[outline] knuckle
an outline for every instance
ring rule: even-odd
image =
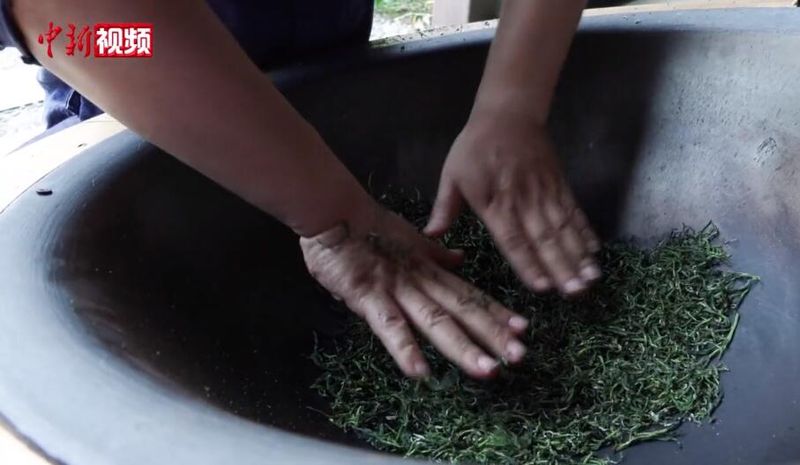
[[[417,345],[415,340],[408,334],[407,334],[397,340],[395,344],[395,349],[397,353],[406,356],[410,356],[415,353],[417,349]]]
[[[528,244],[526,239],[524,235],[518,231],[509,231],[500,236],[500,241],[505,244],[506,248],[510,251],[514,252],[522,250],[527,248]]]
[[[376,335],[381,335],[381,339],[387,338],[386,340],[392,341],[391,345],[396,345],[400,342],[395,341],[396,335],[405,333],[408,327],[404,317],[395,312],[384,309],[372,312],[367,311],[363,317]],[[406,338],[404,335],[401,340]]]
[[[550,226],[540,228],[534,231],[533,238],[537,244],[541,245],[539,246],[553,245],[558,235],[558,231],[554,228]]]
[[[562,254],[560,240],[554,236],[549,236],[537,242],[537,246],[538,254],[543,262],[548,262],[552,260],[561,260]]]
[[[369,298],[370,294],[369,289],[363,286],[361,287],[350,287],[347,282],[341,288],[341,292],[347,296],[347,303],[358,307],[367,309],[372,305],[372,301]]]
[[[489,295],[478,289],[470,288],[466,293],[457,300],[458,304],[453,311],[457,313],[464,318],[476,318],[486,314],[487,312],[492,313],[496,311],[494,307],[496,304]]]
[[[423,316],[425,325],[430,328],[434,328],[450,320],[450,316],[446,313],[442,307],[434,304],[426,304],[419,309]]]
[[[513,316],[515,314],[498,302],[490,299],[487,309],[488,311],[493,317],[501,319],[507,319]],[[538,270],[538,267],[535,268]]]
[[[545,245],[539,249],[539,254],[541,261],[549,274],[552,275],[558,279],[563,270],[567,265],[567,260],[558,247],[554,245]]]
[[[378,323],[383,327],[389,329],[393,329],[404,328],[407,324],[404,317],[398,313],[393,311],[383,310],[378,313]]]
[[[490,337],[493,342],[504,348],[507,343],[509,342],[512,337],[510,330],[499,324],[495,323],[492,326],[490,333]]]
[[[571,225],[572,219],[572,212],[564,212],[566,213],[556,215],[554,219],[552,228],[556,233],[560,233],[564,231]]]
[[[465,335],[465,334],[461,333],[456,336],[455,345],[459,353],[464,354],[465,358],[469,360],[477,358],[478,357],[471,357],[471,356],[480,354],[480,352],[472,341]]]
[[[546,276],[542,271],[537,269],[538,270],[532,270],[526,271],[522,278],[523,282],[524,282],[529,286],[535,288],[542,279],[546,277]]]
[[[588,226],[588,221],[585,215],[579,208],[575,207],[572,211],[571,219],[578,229]]]
[[[360,291],[368,287],[372,280],[372,274],[366,270],[360,269],[347,274],[344,283],[346,288],[355,291]]]
[[[479,303],[474,297],[463,297],[458,300],[458,305],[453,306],[453,311],[457,314],[463,318],[467,318],[474,315],[479,312],[480,308],[478,307]]]

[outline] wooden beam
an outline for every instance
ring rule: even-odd
[[[681,10],[756,7],[790,7],[798,5],[798,0],[657,0],[633,0],[629,5],[615,7],[591,8],[586,10],[585,15],[590,16],[609,14]],[[477,22],[496,18],[499,13],[500,0],[434,0],[433,9],[433,27],[460,25],[473,22]]]
[[[595,16],[613,14],[685,10],[710,9],[737,8],[789,7],[796,6],[796,0],[674,0],[667,2],[656,0],[642,0],[629,5],[617,7],[596,8],[588,9],[584,12],[584,16]]]
[[[433,6],[433,26],[447,26],[497,18],[499,11],[500,0],[435,0]]]

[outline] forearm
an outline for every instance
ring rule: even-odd
[[[587,0],[504,0],[496,36],[490,51],[484,75],[475,103],[474,112],[496,112],[515,113],[541,124],[546,121],[555,86],[582,12]]]
[[[12,6],[15,17],[33,53],[42,64],[95,103],[145,138],[258,207],[278,218],[303,236],[313,235],[347,219],[355,206],[367,203],[368,196],[331,152],[315,130],[300,116],[249,59],[203,0],[172,0],[168,2],[146,2],[123,0],[88,0],[75,3],[56,0],[15,0]],[[86,24],[141,21],[154,23],[154,57],[147,59],[87,59],[56,54],[50,59],[35,39],[54,18],[63,23]]]

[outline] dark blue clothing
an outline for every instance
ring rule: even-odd
[[[372,25],[373,0],[206,0],[254,62],[262,69],[269,69],[331,50],[364,44],[368,41]],[[45,117],[49,128],[70,119],[84,120],[102,113],[100,109],[47,70],[41,69],[38,79],[45,91]],[[15,47],[20,50],[26,63],[37,63],[25,47],[21,36],[8,10],[9,0],[0,0],[0,50],[5,46]],[[202,38],[198,38],[198,46],[202,46]],[[154,53],[158,53],[156,38]]]

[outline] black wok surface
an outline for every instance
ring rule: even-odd
[[[313,331],[335,335],[342,321],[305,272],[294,236],[283,227],[129,132],[93,147],[43,178],[0,215],[0,415],[15,431],[55,461],[69,465],[132,464],[394,463],[397,459],[372,453],[331,426],[319,412],[326,404],[307,389],[317,372],[307,357],[313,345]],[[723,378],[725,397],[714,425],[683,425],[681,447],[670,443],[642,444],[625,453],[629,464],[785,463],[800,459],[800,185],[800,9],[672,12],[585,18],[559,87],[551,123],[569,177],[584,208],[605,239],[633,235],[647,241],[684,224],[700,226],[713,219],[731,244],[735,268],[760,275],[764,280],[744,303],[740,328],[725,361],[732,371]],[[360,179],[417,187],[432,196],[448,146],[466,119],[492,31],[481,31],[410,42],[276,72],[274,77],[291,101],[311,120]],[[52,188],[52,196],[36,196],[35,188]]]

